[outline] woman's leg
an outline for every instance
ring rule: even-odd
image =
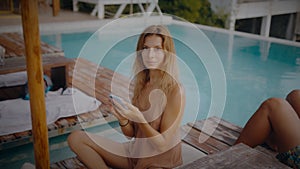
[[[299,119],[300,117],[300,90],[298,89],[296,90],[294,90],[288,94],[286,99],[291,105],[298,115]]]
[[[124,149],[123,144],[114,142],[111,140],[103,138],[103,137],[91,134],[87,134],[86,132],[82,131],[73,131],[68,138],[68,143],[73,152],[75,152],[81,161],[89,168],[95,169],[97,168],[101,169],[105,168],[109,168],[107,166],[113,167],[116,168],[129,168],[128,160],[126,156],[117,155],[113,153],[112,152],[116,152],[116,150],[121,151],[120,154],[124,154]],[[113,151],[111,152],[104,149],[100,146],[98,144],[103,145],[103,144],[110,145],[111,143]]]
[[[270,141],[276,144],[280,152],[289,150],[297,145],[300,145],[300,131],[299,133],[300,125],[300,121],[295,111],[287,101],[283,99],[272,98],[265,101],[253,115],[248,121],[236,142],[236,144],[242,142],[252,147],[254,147],[265,142],[267,139],[271,139]]]

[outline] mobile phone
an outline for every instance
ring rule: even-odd
[[[120,104],[123,108],[128,109],[124,102],[122,98],[113,94],[110,94],[109,97]]]

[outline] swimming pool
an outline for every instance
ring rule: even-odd
[[[300,87],[300,45],[289,45],[280,43],[276,43],[269,40],[261,40],[254,38],[231,34],[225,31],[224,32],[201,29],[212,43],[218,53],[223,65],[226,77],[227,88],[225,108],[222,114],[222,118],[242,127],[259,106],[262,101],[270,97],[284,97],[291,90]],[[199,90],[200,100],[199,111],[197,117],[199,119],[206,118],[211,104],[211,84],[206,67],[193,50],[188,46],[182,43],[183,39],[175,39],[175,43],[177,54],[192,71],[196,79]],[[42,36],[42,40],[63,49],[65,53],[66,57],[77,57],[84,44],[93,34],[93,32],[84,32],[80,33],[49,35]],[[115,70],[125,56],[129,55],[134,51],[137,39],[137,37],[133,36],[116,43],[105,55],[105,58],[102,60],[101,65]],[[172,24],[168,26],[172,34],[183,34],[185,39],[191,39],[197,41],[196,37],[190,32],[189,28],[178,24]],[[193,112],[186,111],[184,116],[188,116]],[[194,105],[187,103],[187,108]],[[180,76],[186,78],[185,73]],[[59,41],[56,40],[59,35]],[[183,81],[189,80],[185,78]]]
[[[226,101],[222,118],[242,127],[262,101],[269,97],[284,97],[290,90],[300,87],[300,45],[289,45],[268,40],[264,40],[254,37],[248,37],[241,34],[231,34],[226,31],[218,31],[210,30],[201,27],[201,29],[209,39],[215,48],[220,57],[226,77]],[[209,76],[204,64],[190,47],[184,44],[183,40],[177,39],[175,42],[177,54],[193,73],[197,82],[200,99],[199,112],[195,112],[198,119],[206,118],[211,104],[211,84]],[[44,35],[40,38],[45,42],[63,49],[67,57],[73,58],[78,56],[82,47],[85,43],[93,34],[93,32],[82,32],[78,33],[61,33],[50,35]],[[33,148],[32,143],[22,146],[6,150],[0,152],[0,168],[19,168],[25,162],[33,162]],[[105,53],[106,58],[102,60],[101,65],[113,69],[117,69],[119,64],[125,56],[129,55],[134,51],[136,43],[136,36],[132,36],[118,42],[111,50]],[[67,146],[65,141],[67,136],[62,136],[50,139],[50,158],[51,162],[58,161],[70,157],[74,155]],[[172,24],[168,26],[172,34],[179,34],[188,40],[195,41],[200,40],[190,32],[190,28],[180,24]],[[188,116],[194,112],[190,112],[193,103],[187,103],[187,108],[184,116]],[[181,72],[182,82],[189,83],[190,77]],[[187,92],[193,93],[193,86],[185,86]],[[193,101],[192,94],[188,94],[187,98]],[[119,71],[123,73],[124,68],[121,67]],[[125,74],[129,72],[129,70],[125,70]],[[202,43],[195,43],[196,46]],[[187,117],[186,121],[191,119]]]

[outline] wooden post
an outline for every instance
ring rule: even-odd
[[[46,113],[44,91],[44,86],[43,73],[41,53],[40,42],[39,28],[38,21],[38,0],[21,0],[22,20],[24,41],[25,43],[26,61],[27,67],[28,81],[30,97],[30,104],[31,112],[32,128],[34,148],[35,160],[35,164],[37,169],[45,169],[50,167],[49,155],[48,134],[46,118]]]
[[[59,14],[60,8],[60,0],[52,0],[52,6],[53,10],[52,8],[53,12],[52,11],[53,15],[53,16],[57,16]]]

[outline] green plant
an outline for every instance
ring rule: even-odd
[[[210,4],[208,0],[171,0],[173,1],[167,0],[159,0],[159,5],[164,13],[171,14],[185,19],[191,22],[206,25],[225,28],[225,22],[226,24],[227,15],[218,15],[213,12],[210,6]]]

